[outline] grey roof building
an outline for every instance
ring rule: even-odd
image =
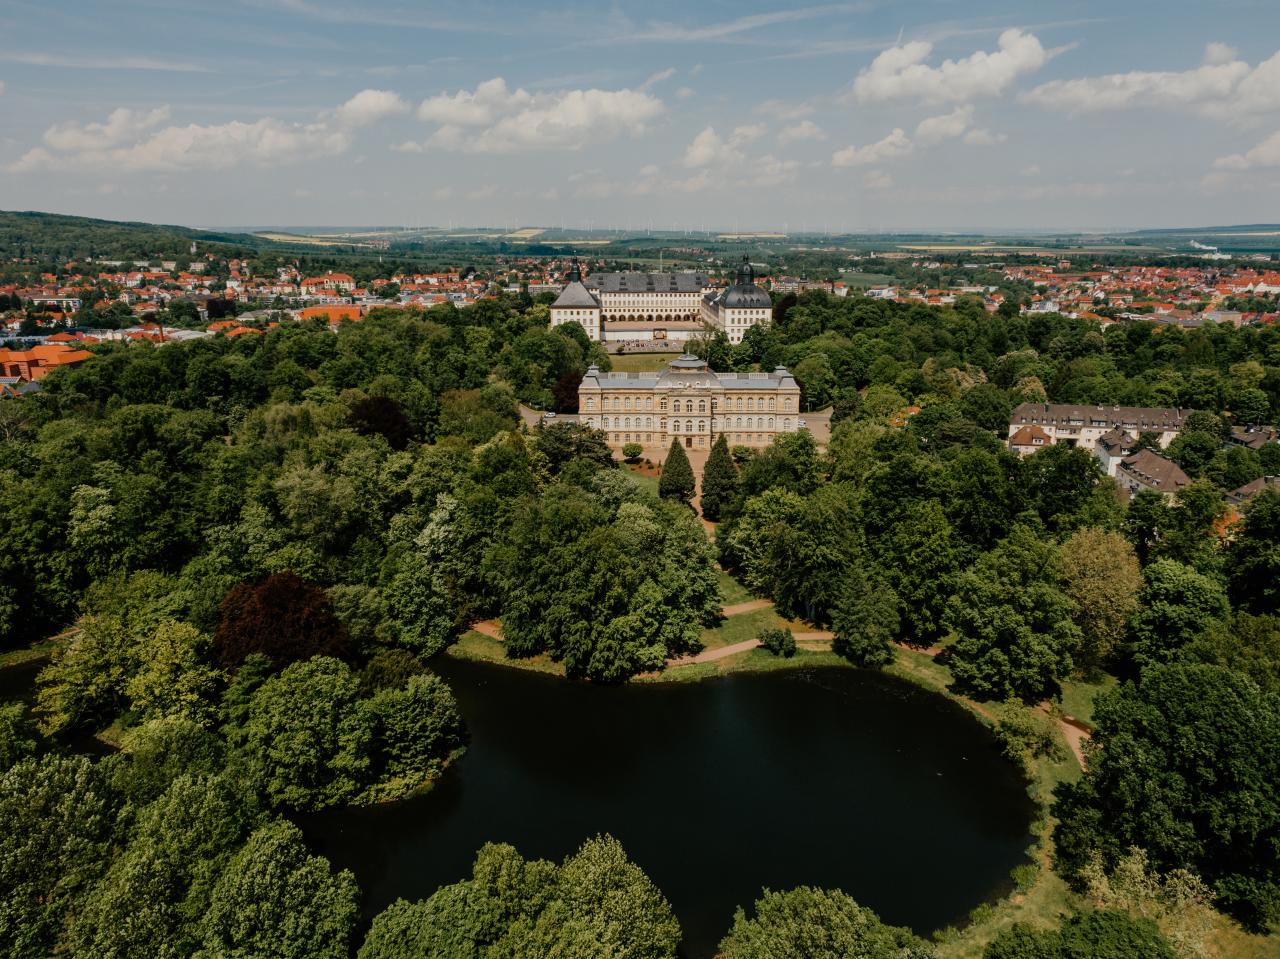
[[[611,446],[619,447],[629,442],[664,448],[677,437],[690,449],[708,449],[719,434],[726,434],[730,445],[765,446],[778,434],[801,430],[799,385],[790,372],[781,366],[771,372],[721,373],[710,370],[704,359],[686,354],[669,364],[665,370],[652,373],[606,373],[590,366],[579,388],[579,421],[605,431]]]

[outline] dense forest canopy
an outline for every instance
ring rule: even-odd
[[[547,656],[573,678],[619,683],[695,650],[720,609],[716,561],[786,614],[832,630],[838,652],[861,667],[884,667],[902,644],[940,647],[957,692],[1023,718],[1075,676],[1113,674],[1119,684],[1099,702],[1096,743],[1084,779],[1059,793],[1057,870],[1078,890],[1118,872],[1136,847],[1157,876],[1192,873],[1216,905],[1259,931],[1280,922],[1280,810],[1275,801],[1280,679],[1280,492],[1261,493],[1234,523],[1224,495],[1280,468],[1280,449],[1225,446],[1231,427],[1274,423],[1280,410],[1280,332],[1267,326],[1178,328],[987,312],[976,298],[942,308],[812,292],[779,298],[773,322],[734,346],[714,335],[694,345],[716,370],[790,368],[803,386],[805,409],[833,408],[825,450],[803,431],[754,454],[718,448],[702,481],[719,525],[711,541],[690,505],[692,470],[674,469],[654,496],[618,465],[601,434],[573,423],[524,427],[518,404],[571,411],[583,371],[610,358],[573,324],[549,330],[547,306],[525,295],[485,299],[467,308],[381,309],[343,327],[285,323],[260,337],[95,346],[93,360],[48,375],[39,394],[0,402],[0,645],[7,650],[58,635],[30,717],[18,706],[0,715],[0,807],[10,816],[0,881],[18,892],[0,913],[0,938],[15,956],[156,954],[346,956],[357,943],[355,882],[310,853],[285,814],[404,797],[427,784],[466,747],[465,725],[431,662],[477,620],[500,618],[511,657]],[[679,933],[666,902],[612,841],[601,837],[558,866],[486,846],[471,879],[379,916],[360,955],[397,957],[400,940],[492,958],[532,950],[585,958],[607,940],[619,955],[673,956]],[[1141,492],[1126,504],[1088,451],[1058,445],[1019,459],[1004,444],[1011,409],[1023,401],[1172,406],[1197,410],[1169,451],[1194,481],[1173,500]],[[725,955],[929,955],[929,947],[836,893],[770,893],[735,919]],[[1159,931],[1126,915],[1102,913],[1049,930],[1010,930],[991,957],[1074,955],[1085,940],[1115,942],[1115,956],[1163,955]],[[98,761],[74,754],[75,737],[106,730],[120,750]],[[138,913],[132,945],[121,943],[120,918]],[[180,837],[162,827],[179,813],[193,820]],[[63,809],[52,829],[37,810]]]

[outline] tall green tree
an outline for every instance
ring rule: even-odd
[[[737,494],[738,482],[738,472],[731,456],[725,434],[721,433],[713,446],[703,471],[700,500],[703,517],[713,522],[719,521],[724,507],[733,501]]]
[[[202,945],[207,955],[237,959],[256,959],[265,955],[282,959],[347,959],[359,911],[359,891],[351,872],[332,873],[328,861],[309,854],[299,829],[281,819],[256,831],[228,865],[213,890],[202,924]]]
[[[680,443],[679,438],[674,438],[662,467],[662,471],[659,483],[659,495],[666,499],[674,499],[687,503],[691,500],[695,492],[696,484],[694,475],[686,453]]]
[[[750,917],[740,906],[736,912],[732,928],[720,944],[719,953],[725,959],[932,959],[934,950],[907,929],[885,925],[873,911],[860,905],[844,892],[802,886],[786,892],[764,891],[754,906],[755,915]]]
[[[1215,665],[1173,663],[1147,667],[1139,680],[1098,698],[1094,715],[1095,732],[1085,776],[1077,783],[1058,786],[1053,812],[1059,823],[1055,831],[1056,870],[1076,882],[1096,854],[1109,869],[1134,846],[1146,851],[1157,872],[1189,868],[1211,886],[1221,907],[1255,929],[1280,921],[1280,799],[1272,785],[1280,779],[1280,705],[1247,678]]]
[[[1226,563],[1232,599],[1254,613],[1280,613],[1280,491],[1272,486],[1256,496],[1246,508],[1243,522],[1227,553]]]

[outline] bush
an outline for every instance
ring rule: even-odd
[[[214,637],[214,645],[224,666],[235,669],[251,653],[264,653],[277,668],[316,656],[341,656],[347,644],[347,630],[336,616],[331,599],[322,589],[305,581],[291,571],[272,574],[259,584],[241,583],[230,591],[221,604],[221,618]]]
[[[760,631],[757,637],[763,647],[775,656],[782,655],[785,659],[794,656],[797,648],[796,642],[790,629],[768,627]]]
[[[1017,702],[1008,702],[995,705],[992,711],[996,717],[996,732],[1002,743],[1005,756],[1012,761],[1026,768],[1033,759],[1043,757],[1055,762],[1065,760],[1069,754],[1062,735],[1052,717],[1034,708],[1024,706]]]
[[[643,448],[641,444],[637,443],[625,443],[622,448],[622,453],[625,459],[630,463],[634,463],[639,459],[643,452]]]

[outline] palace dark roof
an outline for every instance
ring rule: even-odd
[[[701,293],[710,281],[706,276],[698,273],[634,272],[593,273],[586,281],[587,286],[602,293]]]

